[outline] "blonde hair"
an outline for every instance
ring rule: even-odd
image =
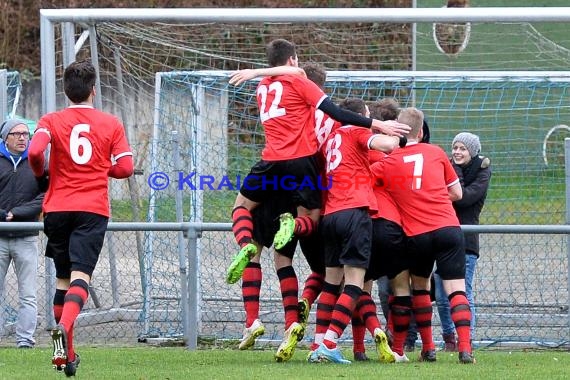
[[[398,116],[397,121],[403,124],[410,126],[411,130],[409,134],[410,138],[418,138],[422,130],[423,124],[424,116],[422,111],[414,107],[409,107],[401,110]]]

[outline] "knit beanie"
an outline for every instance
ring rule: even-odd
[[[479,138],[477,135],[467,132],[461,132],[454,137],[452,144],[452,149],[456,142],[463,143],[467,149],[471,157],[475,157],[479,154],[481,150],[481,146]]]
[[[27,126],[26,122],[20,119],[9,119],[5,121],[4,121],[0,127],[0,135],[1,139],[5,141],[8,135],[13,128],[21,124],[23,124]]]

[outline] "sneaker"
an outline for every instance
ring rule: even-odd
[[[262,323],[259,319],[255,319],[249,328],[244,328],[243,336],[238,347],[241,350],[245,350],[254,346],[256,340],[259,336],[264,335],[265,329]]]
[[[425,351],[422,351],[420,356],[419,361],[434,362],[436,361],[436,351],[434,350],[429,350]]]
[[[444,344],[443,351],[446,352],[457,352],[458,346],[457,348],[457,343],[455,333],[450,333],[452,334],[442,334],[442,336]]]
[[[303,334],[299,336],[299,341],[303,340],[304,335],[304,331],[305,331],[308,323],[310,308],[308,300],[304,298],[302,298],[298,303],[298,319],[299,323],[303,326]]]
[[[80,356],[76,352],[75,356],[75,360],[71,362],[67,362],[67,363],[64,369],[64,372],[67,377],[75,376],[76,372],[77,369],[80,363]]]
[[[368,361],[370,360],[367,356],[365,352],[354,352],[354,361]]]
[[[299,339],[299,336],[303,336],[304,332],[303,326],[296,322],[293,322],[290,326],[285,332],[283,341],[280,345],[275,355],[275,360],[278,362],[283,362],[288,361],[292,357]]]
[[[53,344],[53,352],[52,363],[53,367],[56,371],[60,372],[64,370],[67,364],[68,353],[67,348],[67,337],[65,329],[63,325],[59,324],[51,331],[52,342]]]
[[[387,336],[382,329],[376,328],[374,332],[374,338],[380,362],[388,363],[392,363],[395,361],[394,357],[393,352],[388,344]]]
[[[321,344],[315,352],[317,356],[321,361],[325,360],[333,363],[344,364],[351,364],[351,361],[344,358],[339,348],[331,349],[327,348],[325,344]]]
[[[406,342],[404,345],[404,351],[407,352],[414,352],[416,347],[415,346],[415,342]]]
[[[405,353],[402,355],[397,354],[399,353],[393,352],[393,356],[394,356],[395,363],[405,363],[409,362],[409,360]]]
[[[459,362],[463,364],[475,364],[476,362],[475,358],[474,357],[471,353],[464,351],[460,352],[459,351],[458,359],[459,357]]]
[[[295,220],[291,213],[285,213],[280,215],[280,227],[275,235],[274,240],[274,246],[275,250],[281,250],[285,245],[291,241],[294,235],[295,224]]]
[[[232,262],[228,268],[227,272],[226,281],[229,284],[233,284],[237,282],[242,276],[243,272],[245,268],[249,262],[257,253],[257,247],[253,243],[249,243],[243,247],[238,254],[234,257]]]

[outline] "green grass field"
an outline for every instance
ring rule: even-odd
[[[308,351],[299,349],[291,361],[286,363],[276,363],[273,359],[273,351],[267,350],[243,351],[224,349],[188,351],[181,348],[119,348],[105,347],[91,348],[79,347],[78,352],[82,353],[82,362],[75,376],[79,379],[138,379],[142,380],[161,379],[331,379],[339,378],[356,379],[386,378],[403,379],[451,379],[455,378],[468,379],[566,379],[570,370],[570,351],[476,351],[477,365],[461,365],[457,363],[457,354],[439,353],[437,363],[417,363],[417,352],[409,355],[411,362],[406,364],[382,364],[374,361],[346,366],[327,363],[309,364],[304,361]],[[51,349],[20,350],[11,348],[0,351],[0,379],[44,380],[65,378],[64,374],[56,373],[51,367]],[[345,353],[350,357],[350,352]]]

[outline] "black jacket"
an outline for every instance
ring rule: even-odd
[[[3,153],[0,153],[0,209],[6,212],[12,212],[13,216],[12,221],[29,222],[35,222],[39,220],[39,216],[42,210],[43,197],[45,193],[40,193],[37,183],[28,162],[27,158],[22,158],[15,169],[10,157],[6,157]],[[20,237],[38,235],[38,231],[0,231],[0,237]]]
[[[488,158],[477,156],[471,160],[468,164],[462,167],[451,162],[459,177],[463,192],[463,196],[461,200],[452,203],[455,210],[461,225],[479,225],[479,217],[484,205],[491,176],[490,161]],[[479,258],[479,235],[476,233],[465,233],[465,248],[467,254],[474,254]]]

